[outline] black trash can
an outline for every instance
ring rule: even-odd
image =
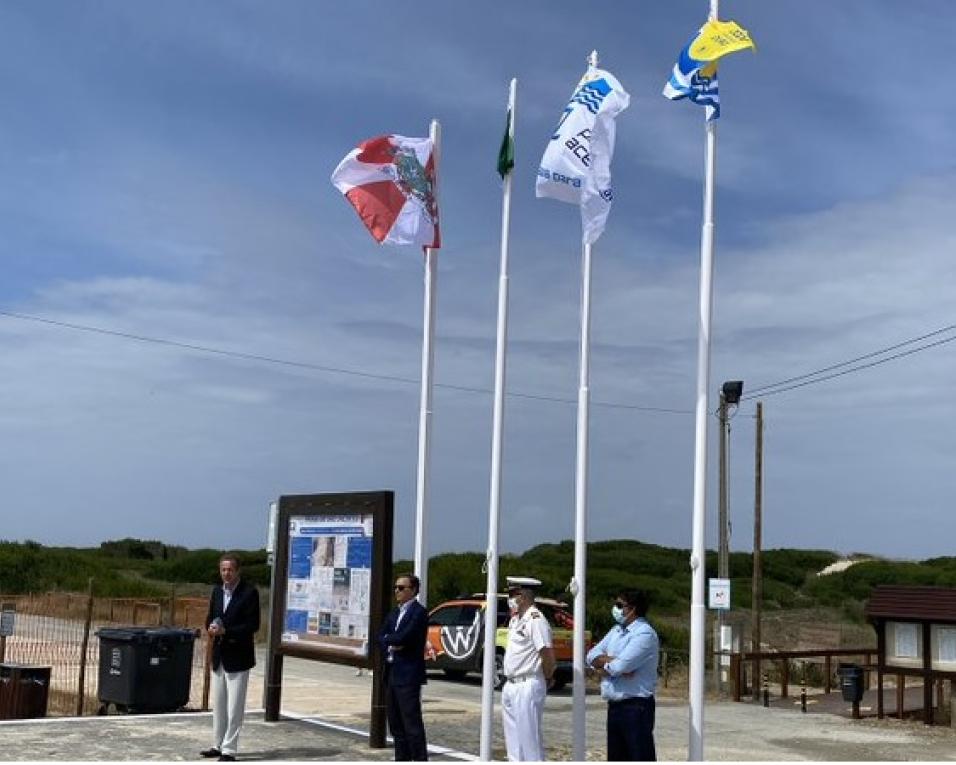
[[[106,714],[111,703],[119,712],[173,712],[185,706],[189,699],[194,642],[199,633],[195,629],[123,627],[119,628],[102,628],[97,633],[100,640],[100,652],[98,698],[101,703],[99,714]]]
[[[843,700],[854,703],[858,703],[862,701],[864,688],[863,681],[863,670],[859,665],[841,663],[838,667],[837,673],[839,677]]]

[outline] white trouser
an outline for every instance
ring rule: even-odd
[[[532,676],[517,682],[508,681],[503,688],[501,697],[503,725],[508,761],[544,761],[544,751],[542,737],[542,715],[547,689],[546,681],[540,672]]]
[[[237,752],[239,732],[243,721],[249,675],[249,671],[225,672],[221,666],[212,673],[211,689],[213,712],[213,746],[223,754],[235,756]]]

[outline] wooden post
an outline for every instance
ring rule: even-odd
[[[716,612],[712,625],[712,639],[713,667],[712,671],[713,677],[713,689],[716,694],[720,695],[721,686],[720,681],[721,668],[720,663],[720,630],[723,618],[721,609]]]
[[[877,624],[877,640],[878,644],[877,651],[877,691],[878,695],[877,712],[878,719],[883,719],[884,715],[884,663],[886,651],[885,621],[881,620]]]
[[[740,660],[738,664],[737,675],[737,683],[742,695],[746,691],[745,680],[745,674],[743,657],[741,656]]]
[[[801,694],[800,693],[801,709],[802,713],[807,713],[807,662],[804,660],[802,669]]]
[[[76,709],[76,716],[82,716],[85,698],[85,674],[90,631],[91,627],[93,608],[93,576],[88,579],[88,589],[86,615],[83,636],[81,644],[78,685],[78,695]]]
[[[6,639],[6,635],[0,635],[0,663],[3,663],[5,661]],[[1,605],[7,605],[5,604],[0,604]],[[1,597],[0,601],[2,601]]]
[[[763,672],[763,707],[769,707],[769,677],[767,672]]]
[[[789,664],[789,659],[782,659],[781,674],[781,698],[788,698],[789,672],[790,669]]]
[[[730,656],[730,685],[733,701],[740,701],[740,694],[741,690],[740,685],[740,654],[735,651]]]
[[[831,685],[832,657],[828,655],[824,659],[825,689],[825,693],[828,694],[831,692]]]
[[[176,627],[176,588],[175,584],[172,584],[169,600],[169,623],[171,627]]]
[[[923,623],[922,628],[924,665],[923,670],[923,720],[926,725],[932,725],[934,721],[933,702],[933,693],[932,654],[931,631],[930,623],[928,621]]]
[[[763,416],[762,401],[756,403],[755,466],[754,532],[753,549],[752,602],[752,650],[759,653],[761,646],[762,566],[761,562],[762,542],[762,467],[763,445]],[[760,659],[755,657],[753,664],[754,678],[758,677],[760,670]],[[755,703],[759,698],[759,692],[755,681],[753,689],[753,696]]]
[[[202,703],[202,711],[209,711],[210,678],[211,671],[212,639],[207,632],[203,629],[203,649],[204,653],[203,670]]]
[[[956,680],[949,680],[949,728],[956,728],[956,692]]]
[[[383,654],[376,639],[370,647],[371,660],[373,673],[371,694],[369,747],[374,748],[384,748],[387,744],[386,728],[387,708],[385,676],[385,664]]]
[[[668,652],[665,650],[661,652],[661,672],[664,689],[668,687],[669,664],[668,661]]]
[[[897,717],[902,720],[904,716],[905,684],[905,676],[901,674],[897,674],[896,700],[897,704]]]

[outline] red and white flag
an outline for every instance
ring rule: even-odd
[[[440,246],[437,197],[435,191],[435,165],[432,140],[428,138],[411,138],[395,135],[387,135],[366,140],[344,158],[332,174],[332,184],[344,194],[377,242],[401,245],[419,245],[435,248]]]

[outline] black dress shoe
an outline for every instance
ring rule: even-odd
[[[221,756],[220,750],[216,748],[210,748],[200,752],[200,756],[204,758],[217,758]]]
[[[235,756],[227,754],[221,754],[218,759],[218,761],[233,762],[236,760]]]

